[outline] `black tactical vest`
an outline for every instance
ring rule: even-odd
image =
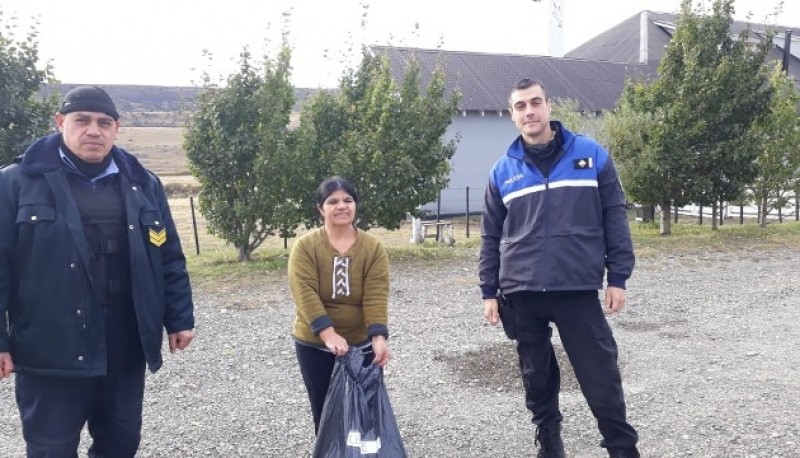
[[[91,183],[75,172],[68,173],[71,191],[80,213],[86,237],[91,253],[91,272],[94,283],[94,289],[100,304],[104,306],[132,306],[131,280],[125,209],[119,185],[119,177],[116,173]]]

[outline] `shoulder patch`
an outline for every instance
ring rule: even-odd
[[[581,158],[573,160],[573,163],[574,169],[590,169],[594,166],[592,158]]]

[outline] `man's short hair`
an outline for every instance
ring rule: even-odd
[[[534,86],[539,86],[541,88],[546,100],[547,100],[547,93],[544,84],[540,81],[533,79],[529,78],[525,78],[518,81],[511,90],[511,94],[513,94],[513,92],[527,89]],[[509,108],[512,104],[510,94],[509,99]]]

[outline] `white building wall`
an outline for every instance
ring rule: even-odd
[[[467,210],[467,186],[469,190],[469,211],[474,214],[481,211],[484,193],[490,168],[506,151],[509,145],[516,139],[518,132],[507,112],[501,116],[495,112],[468,112],[465,117],[460,115],[455,117],[445,136],[447,140],[454,139],[458,133],[461,137],[456,152],[451,160],[450,186],[442,191],[440,214],[445,215],[463,215]],[[437,210],[437,201],[422,207],[435,217]]]

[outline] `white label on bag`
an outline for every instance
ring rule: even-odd
[[[380,437],[373,441],[362,441],[361,434],[359,431],[349,431],[347,438],[346,446],[350,446],[359,448],[361,454],[377,454],[381,447]]]

